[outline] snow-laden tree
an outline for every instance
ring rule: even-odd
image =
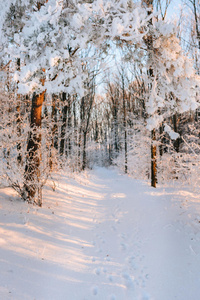
[[[199,104],[196,95],[199,84],[199,77],[195,72],[193,61],[183,54],[179,40],[176,36],[176,29],[174,25],[159,21],[154,24],[153,33],[153,47],[148,65],[150,65],[154,72],[154,76],[150,79],[152,86],[146,102],[146,109],[148,114],[147,127],[150,130],[156,128],[170,116],[176,113],[182,113],[191,110],[195,110]]]
[[[175,27],[172,23],[167,23],[163,20],[161,21],[150,18],[148,25],[148,32],[144,39],[146,47],[147,59],[147,65],[146,63],[147,73],[146,82],[148,86],[148,92],[146,95],[146,111],[148,116],[147,121],[147,127],[151,132],[152,143],[151,146],[151,185],[156,188],[157,178],[157,164],[156,129],[170,116],[178,112],[183,112],[191,109],[195,110],[198,106],[196,95],[197,78],[193,65],[186,56],[184,56],[180,45],[180,41],[177,39]],[[143,5],[148,8],[148,13],[153,13],[154,0],[143,0]],[[176,139],[179,136],[171,133],[173,132],[167,127],[165,127],[167,132],[170,133],[172,138]]]

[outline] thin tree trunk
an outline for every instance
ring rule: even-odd
[[[86,166],[86,146],[87,138],[87,134],[88,133],[84,132],[83,137],[83,157],[82,170],[85,170]]]
[[[78,169],[81,170],[81,149],[82,135],[82,126],[80,123],[80,126],[78,138]]]
[[[67,123],[66,124],[67,118],[67,110],[68,108],[66,104],[64,104],[63,111],[62,121],[61,132],[60,150],[60,152],[61,157],[64,153],[65,143],[66,127]],[[63,99],[62,99],[64,103],[66,100],[66,93],[63,93]]]
[[[156,139],[155,129],[154,128],[151,132],[151,185],[152,187],[156,187],[157,179],[157,164],[156,151],[157,151],[155,143]]]
[[[160,138],[160,142],[159,149],[160,157],[164,156],[163,155],[163,124],[161,124],[159,128]]]
[[[86,167],[86,149],[87,137],[89,126],[90,119],[91,115],[91,111],[94,99],[94,95],[92,90],[91,96],[90,94],[88,97],[89,97],[89,105],[87,113],[86,125],[84,129],[83,136],[83,160],[82,169],[84,170]],[[85,118],[85,114],[84,112],[84,116]]]
[[[178,125],[177,114],[174,114],[173,117],[173,122],[174,130],[177,134],[178,132]],[[177,138],[174,142],[174,148],[176,152],[179,152],[180,148],[180,138]]]
[[[58,110],[56,106],[56,97],[54,94],[52,97],[52,119],[54,123],[53,128],[52,134],[53,140],[53,145],[56,150],[58,150]]]
[[[53,149],[55,146],[54,142],[56,133],[57,131],[57,124],[55,123],[56,107],[56,99],[55,95],[52,95],[52,104],[51,119],[54,123],[52,128],[51,131],[51,139],[50,154],[50,158],[49,162],[50,170],[54,169],[53,168],[53,153],[52,155]]]
[[[118,138],[118,123],[117,112],[117,108],[115,103],[114,112],[114,117],[113,115],[114,119],[114,148],[116,153],[120,152],[119,151]]]
[[[17,105],[16,109],[17,113],[17,131],[18,137],[20,140],[21,134],[21,114],[20,116],[21,112],[21,95],[19,94],[17,94]],[[21,148],[21,142],[18,142],[17,145],[17,149],[18,153],[17,160],[20,165],[22,161]],[[17,71],[20,71],[20,58],[18,58],[17,61]]]
[[[123,117],[124,133],[124,144],[125,158],[124,156],[125,162],[125,173],[127,173],[128,167],[127,149],[127,128],[126,113],[126,109],[125,88],[124,80],[124,76],[122,73],[122,84],[123,100]]]
[[[72,103],[70,95],[68,97],[68,123],[67,121],[68,129],[68,137],[66,143],[67,144],[66,151],[66,158],[69,155],[71,155],[71,147],[72,149],[71,142],[71,137],[72,121],[72,117],[71,113],[72,109],[71,107]]]

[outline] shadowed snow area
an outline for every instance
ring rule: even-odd
[[[111,169],[99,168],[76,175],[72,178],[62,175],[59,180],[55,180],[57,190],[53,191],[51,182],[44,190],[43,197],[44,204],[42,208],[34,207],[19,200],[14,192],[8,188],[0,190],[0,299],[5,300],[11,299],[18,300],[117,300],[187,300],[198,299],[200,291],[200,199],[198,193],[182,188],[161,188],[153,189],[145,182],[134,180]]]

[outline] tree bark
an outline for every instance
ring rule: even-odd
[[[41,135],[40,131],[41,127],[42,111],[42,107],[44,100],[45,91],[38,95],[33,94],[32,102],[31,115],[31,120],[30,124],[31,130],[29,134],[27,149],[27,158],[24,177],[25,181],[24,185],[25,197],[28,201],[32,202],[37,194],[38,198],[37,203],[40,207],[42,204],[41,186],[40,181],[40,167],[41,155],[40,151],[41,145]]]
[[[86,149],[87,137],[89,126],[90,119],[91,115],[91,111],[94,99],[93,90],[91,94],[92,95],[88,95],[88,99],[87,99],[89,103],[87,103],[88,105],[87,113],[87,117],[85,121],[86,123],[85,127],[83,131],[83,159],[82,170],[85,170],[87,162],[86,161]],[[85,113],[84,116],[85,118]]]
[[[21,95],[19,94],[17,94],[17,105],[16,109],[17,113],[17,132],[19,139],[21,136]],[[22,160],[21,149],[21,144],[19,141],[17,144],[17,149],[18,153],[17,158],[18,163],[21,164]],[[17,61],[17,71],[20,71],[20,58],[18,58]]]
[[[53,156],[52,151],[53,153],[53,148],[59,149],[58,148],[58,138],[57,125],[57,121],[56,114],[57,116],[56,103],[56,96],[54,95],[52,95],[52,99],[51,114],[51,121],[53,122],[53,126],[51,130],[51,139],[50,154],[50,158],[49,162],[50,170],[54,169],[53,168]]]
[[[72,122],[72,100],[70,95],[68,95],[68,108],[67,113],[68,111],[67,119],[68,135],[67,134],[66,145],[66,149],[65,153],[66,157],[70,155],[71,155],[71,151],[72,147],[71,142],[71,138]]]
[[[157,151],[155,143],[156,139],[155,129],[154,128],[151,132],[151,186],[156,188],[157,178],[157,164],[156,151]]]
[[[126,104],[125,93],[125,89],[124,76],[125,75],[121,74],[122,80],[122,86],[123,102],[123,118],[124,134],[124,147],[125,155],[124,160],[125,158],[125,163],[124,168],[126,174],[128,170],[128,162],[127,145],[127,128],[126,111]]]
[[[67,120],[67,110],[68,108],[65,102],[63,109],[62,124],[61,128],[61,132],[60,149],[60,154],[61,156],[64,154],[65,142],[66,128],[67,122],[66,124]],[[63,99],[62,99],[64,103],[66,100],[66,93],[63,93]]]
[[[178,132],[178,125],[177,114],[174,114],[173,117],[173,124],[174,130],[177,134]],[[178,138],[174,141],[173,145],[174,143],[174,148],[176,152],[179,152],[180,148],[180,140],[181,142],[180,138]]]

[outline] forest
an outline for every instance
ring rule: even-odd
[[[129,0],[88,0],[84,1],[76,0],[8,0],[2,7],[0,14],[0,135],[0,187],[10,186],[26,201],[42,206],[42,189],[51,174],[63,170],[67,173],[75,173],[98,166],[116,166],[123,172],[128,174],[134,178],[148,180],[152,187],[168,182],[195,186],[199,186],[200,166],[199,162],[200,152],[199,100],[200,66],[199,60],[200,48],[200,9],[198,0],[185,0],[177,4],[177,12],[174,17],[170,10],[171,0],[144,0],[140,2]]]
[[[199,299],[200,291],[200,65],[200,0],[0,0],[0,300],[190,300]]]

